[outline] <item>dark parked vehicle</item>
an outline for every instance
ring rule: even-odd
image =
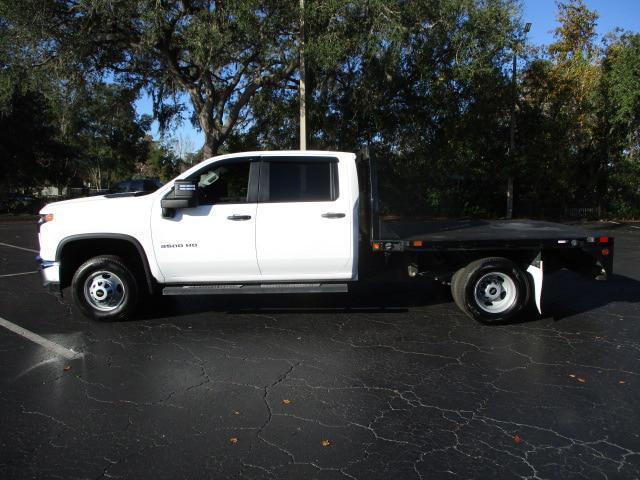
[[[109,190],[109,193],[118,193],[141,192],[145,192],[149,193],[155,191],[163,185],[159,180],[155,179],[146,178],[144,179],[132,179],[121,181]]]
[[[10,213],[14,214],[29,213],[36,213],[38,209],[42,206],[37,199],[30,195],[16,192],[10,192],[0,196],[0,213]]]

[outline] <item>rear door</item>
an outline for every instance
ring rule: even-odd
[[[352,243],[352,229],[353,215],[348,192],[340,192],[340,177],[346,178],[347,168],[334,157],[313,156],[285,157],[263,157],[260,174],[259,200],[257,208],[256,235],[256,247],[259,267],[264,280],[348,279],[352,277],[353,254]]]

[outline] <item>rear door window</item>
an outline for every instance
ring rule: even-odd
[[[333,201],[338,198],[338,187],[337,162],[332,159],[294,160],[285,159],[281,160],[269,160],[261,187],[262,201],[273,202],[320,202]],[[263,187],[266,183],[268,188]]]

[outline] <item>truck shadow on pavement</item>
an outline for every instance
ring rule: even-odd
[[[629,277],[614,274],[606,281],[596,281],[568,271],[560,271],[545,278],[542,298],[543,316],[559,321],[572,316],[597,310],[615,303],[626,303],[635,304],[640,302],[640,281]],[[622,315],[628,311],[628,306],[620,306],[613,313],[618,313]]]
[[[384,314],[408,312],[412,308],[449,304],[452,310],[458,311],[451,298],[448,288],[428,281],[398,282],[389,283],[364,283],[355,287],[347,294],[291,294],[273,295],[159,296],[155,298],[139,311],[134,320],[150,320],[201,314],[209,312],[273,314],[288,312],[317,314],[337,313],[359,313]],[[614,303],[640,303],[640,281],[625,276],[615,275],[603,282],[590,279],[568,271],[559,271],[545,278],[542,302],[543,312],[542,318],[551,318],[555,321],[561,321],[569,317],[598,310]],[[519,324],[537,321],[541,318],[537,313],[529,313],[506,324]],[[629,307],[621,306],[614,313],[624,315]]]
[[[190,315],[209,312],[242,313],[252,312],[267,313],[292,312],[303,313],[354,313],[361,312],[382,314],[407,312],[411,308],[446,303],[452,301],[447,289],[431,282],[417,281],[416,282],[368,283],[356,286],[347,294],[290,294],[258,295],[170,296],[158,296],[138,312],[136,320],[147,320]]]

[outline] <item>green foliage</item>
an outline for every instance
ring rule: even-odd
[[[603,78],[601,87],[602,103],[603,129],[601,143],[608,160],[607,167],[609,175],[607,186],[607,195],[612,211],[623,217],[640,217],[640,34],[624,34],[610,43],[607,49],[603,63]]]
[[[154,112],[163,129],[170,125],[173,118],[183,113],[182,94],[186,94],[194,110],[194,121],[205,133],[205,156],[216,152],[238,122],[245,118],[247,102],[259,89],[287,80],[294,72],[298,60],[295,46],[299,14],[290,2],[261,2],[257,0],[206,1],[198,0],[180,2],[148,0],[88,0],[79,2],[63,0],[26,0],[19,8],[9,7],[12,2],[3,2],[7,18],[21,29],[28,32],[25,42],[32,49],[46,49],[48,56],[62,59],[61,65],[79,70],[84,78],[88,75],[108,75],[115,81],[136,90],[142,85],[152,93],[154,100]],[[36,10],[45,14],[31,16]]]
[[[581,0],[558,4],[560,25],[556,30],[556,41],[549,47],[547,56],[535,59],[526,69],[522,86],[523,98],[518,118],[523,166],[517,182],[520,186],[518,203],[543,215],[561,215],[565,206],[602,207],[612,215],[629,216],[640,214],[638,202],[640,191],[637,178],[637,154],[639,119],[640,56],[637,35],[613,36],[605,51],[596,47],[595,25],[598,17],[596,13],[587,9]]]
[[[610,102],[611,114],[609,118],[612,124],[624,128],[637,125],[640,120],[640,34],[625,34],[618,38],[608,46],[603,66],[604,74],[603,88],[605,94]]]
[[[558,2],[558,12],[557,19],[560,25],[555,29],[556,42],[549,47],[549,53],[553,56],[564,62],[570,59],[579,60],[590,60],[596,53],[596,48],[594,42],[596,35],[596,28],[598,17],[597,12],[588,9],[583,0],[570,0],[563,2]]]
[[[73,102],[69,104],[64,116],[66,124],[61,126],[61,131],[65,140],[74,145],[80,153],[78,167],[82,176],[89,179],[94,188],[106,188],[119,179],[127,176],[134,169],[135,163],[141,161],[147,154],[147,141],[144,134],[149,128],[150,118],[137,118],[132,102],[135,98],[134,92],[113,85],[97,84],[83,90],[72,93]]]
[[[161,182],[165,183],[173,178],[180,173],[180,160],[170,148],[159,142],[150,141],[149,145],[148,152],[144,161],[138,164],[138,170],[141,175],[145,177],[158,178]]]
[[[150,118],[138,118],[131,103],[135,95],[131,92],[109,84],[91,84],[80,90],[71,90],[63,86],[49,84],[42,93],[15,87],[13,95],[6,101],[4,112],[0,113],[0,172],[5,180],[6,188],[31,189],[48,185],[59,187],[80,186],[84,183],[94,188],[105,188],[118,179],[130,175],[136,163],[146,156],[148,140],[144,136],[150,125]]]
[[[515,177],[516,215],[558,216],[569,206],[599,206],[617,215],[639,215],[640,36],[628,33],[612,35],[601,48],[596,33],[597,13],[587,8],[583,0],[559,1],[555,41],[545,49],[525,49],[519,0],[306,0],[303,12],[298,1],[266,2],[258,0],[191,0],[180,2],[149,0],[0,0],[0,110],[5,120],[17,114],[16,101],[39,102],[46,113],[29,127],[23,120],[23,136],[40,135],[29,152],[11,158],[25,158],[25,172],[55,164],[62,180],[75,176],[100,187],[134,172],[166,180],[195,160],[177,157],[165,144],[144,139],[151,119],[136,117],[132,105],[142,88],[154,98],[154,117],[167,132],[188,113],[205,135],[202,155],[241,150],[298,148],[299,102],[297,86],[302,20],[305,34],[304,55],[306,65],[308,141],[310,148],[354,150],[368,144],[377,150],[382,190],[387,212],[500,216],[504,214],[506,178]],[[516,148],[509,152],[510,120],[515,97]],[[511,84],[511,63],[514,53],[519,56],[517,84]],[[0,145],[6,153],[17,145]],[[26,108],[24,115],[35,114],[35,108]],[[53,179],[51,171],[40,178]]]
[[[12,188],[29,189],[51,185],[57,187],[90,185],[95,188],[104,188],[120,177],[129,175],[135,163],[146,155],[145,132],[150,128],[150,118],[138,118],[133,104],[138,90],[114,84],[85,69],[89,62],[73,56],[58,43],[72,38],[68,36],[55,39],[37,30],[60,14],[61,22],[70,13],[71,3],[51,2],[19,4],[2,0],[0,8],[0,121],[6,124],[0,146],[0,168],[7,172],[5,176]],[[73,47],[83,51],[88,42],[84,40]]]
[[[505,169],[508,140],[509,82],[502,69],[511,52],[512,40],[518,31],[516,2],[505,0],[476,2],[465,0],[372,3],[377,13],[350,19],[352,42],[345,42],[334,52],[333,63],[327,60],[328,55],[308,55],[307,89],[312,92],[308,105],[310,148],[354,150],[365,144],[375,144],[380,152],[383,184],[388,210],[490,212],[503,204],[503,194],[492,187],[507,177]],[[298,99],[288,91],[272,89],[255,97],[251,105],[256,123],[247,131],[245,145],[297,148]],[[492,189],[468,189],[467,184],[481,184]],[[352,5],[350,12],[354,16],[358,11]]]
[[[69,174],[67,159],[75,154],[73,148],[60,142],[56,137],[56,131],[53,114],[43,95],[33,92],[22,93],[16,88],[5,102],[4,110],[0,115],[0,191],[29,191],[47,181],[59,181]]]

